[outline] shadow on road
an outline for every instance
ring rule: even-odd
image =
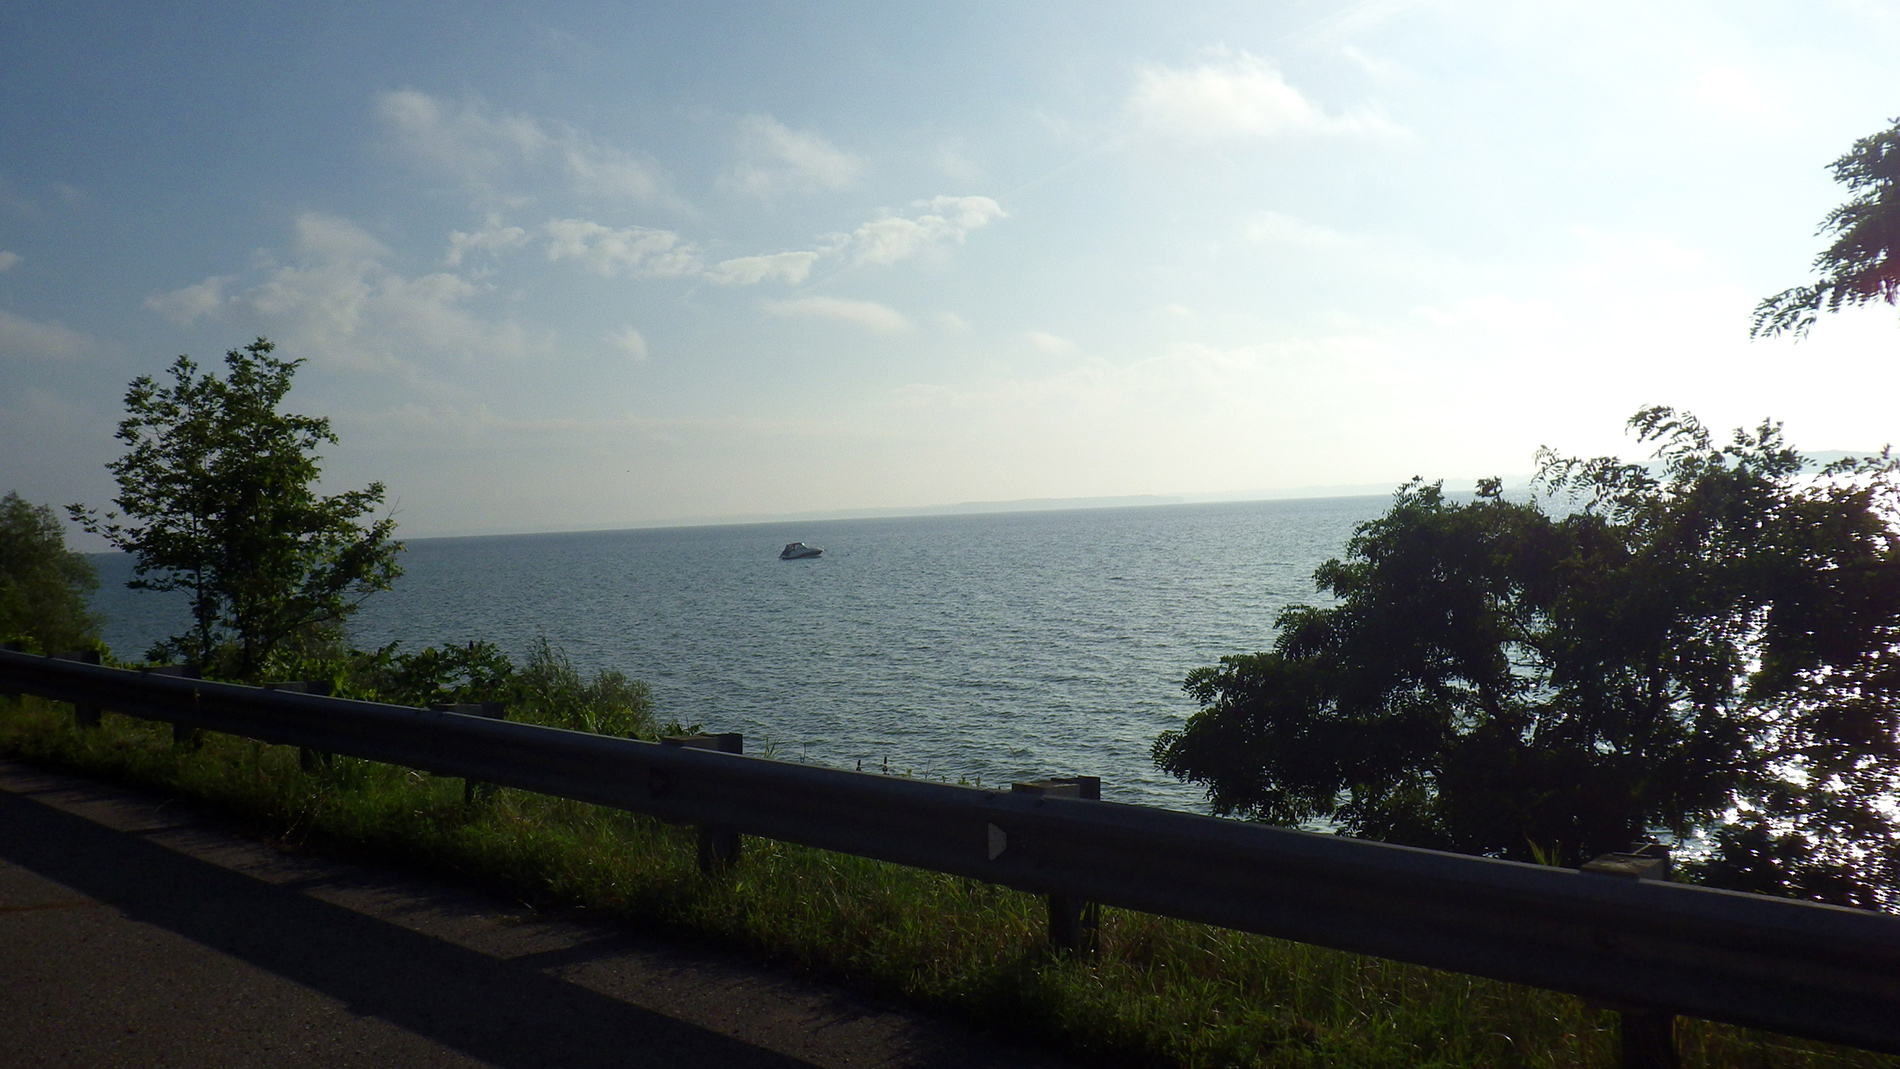
[[[131,919],[160,927],[342,1002],[354,1013],[379,1018],[474,1058],[502,1067],[721,1066],[788,1069],[810,1065],[616,1000],[516,963],[498,959],[209,864],[8,792],[0,792],[0,857],[120,910]]]

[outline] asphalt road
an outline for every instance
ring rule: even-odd
[[[283,853],[239,834],[219,818],[160,797],[0,761],[0,1064],[9,1067],[311,1066],[790,1067],[1036,1067],[1059,1062],[782,971],[568,918],[549,917],[478,892],[365,867]]]

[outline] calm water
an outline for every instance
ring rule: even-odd
[[[586,669],[613,668],[651,683],[661,718],[746,733],[748,750],[817,763],[995,783],[1041,775],[1100,774],[1105,798],[1199,809],[1199,791],[1156,773],[1147,755],[1154,738],[1195,710],[1180,685],[1187,672],[1227,654],[1265,648],[1280,607],[1316,599],[1309,576],[1319,562],[1340,552],[1354,525],[1383,511],[1390,499],[1365,497],[984,515],[901,518],[409,541],[397,589],[372,599],[352,625],[359,646],[400,640],[406,648],[487,638],[518,654],[543,634]],[[123,590],[128,558],[99,556],[108,644],[128,655],[187,625],[180,600]],[[778,548],[796,538],[826,549],[820,559],[780,562]]]

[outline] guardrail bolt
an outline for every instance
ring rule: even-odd
[[[82,730],[97,728],[101,725],[102,709],[96,705],[85,705],[74,703],[74,726]],[[52,654],[54,659],[75,661],[86,664],[97,665],[101,663],[99,652],[95,650],[81,650]]]
[[[1675,1016],[1667,1011],[1644,1008],[1612,1007],[1620,1016],[1620,1041],[1623,1069],[1679,1069],[1680,1060],[1675,1037]],[[1637,843],[1627,852],[1601,855],[1581,866],[1581,872],[1626,879],[1667,881],[1670,877],[1672,864],[1669,847],[1659,843]]]
[[[201,671],[197,665],[165,665],[140,669],[143,674],[149,675],[191,679],[201,679]],[[190,750],[198,749],[202,741],[199,729],[188,725],[175,722],[172,724],[173,746]]]
[[[432,710],[502,720],[506,718],[505,702],[476,702],[472,703],[432,703],[427,707]],[[480,781],[464,778],[464,805],[471,806],[492,796],[493,785]]]
[[[741,843],[739,833],[721,828],[701,825],[698,830],[697,847],[697,862],[702,874],[711,875],[724,871],[736,863],[740,854]],[[686,736],[669,736],[661,739],[662,744],[715,751],[724,753],[743,754],[743,734],[737,732]]]
[[[326,681],[284,681],[264,684],[264,690],[328,696],[332,686]],[[299,746],[299,767],[303,773],[312,773],[329,764],[334,755],[330,753]]]
[[[1083,900],[1068,894],[1057,893],[1047,896],[1049,938],[1051,946],[1060,952],[1093,956],[1100,947],[1100,908],[1098,903]],[[1036,794],[1051,797],[1066,797],[1094,801],[1100,801],[1100,778],[1092,776],[1056,777],[1012,783],[1012,792]]]

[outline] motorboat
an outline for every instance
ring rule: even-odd
[[[820,556],[823,552],[822,548],[809,546],[802,542],[793,542],[787,544],[779,555],[779,559],[786,560],[813,558]]]

